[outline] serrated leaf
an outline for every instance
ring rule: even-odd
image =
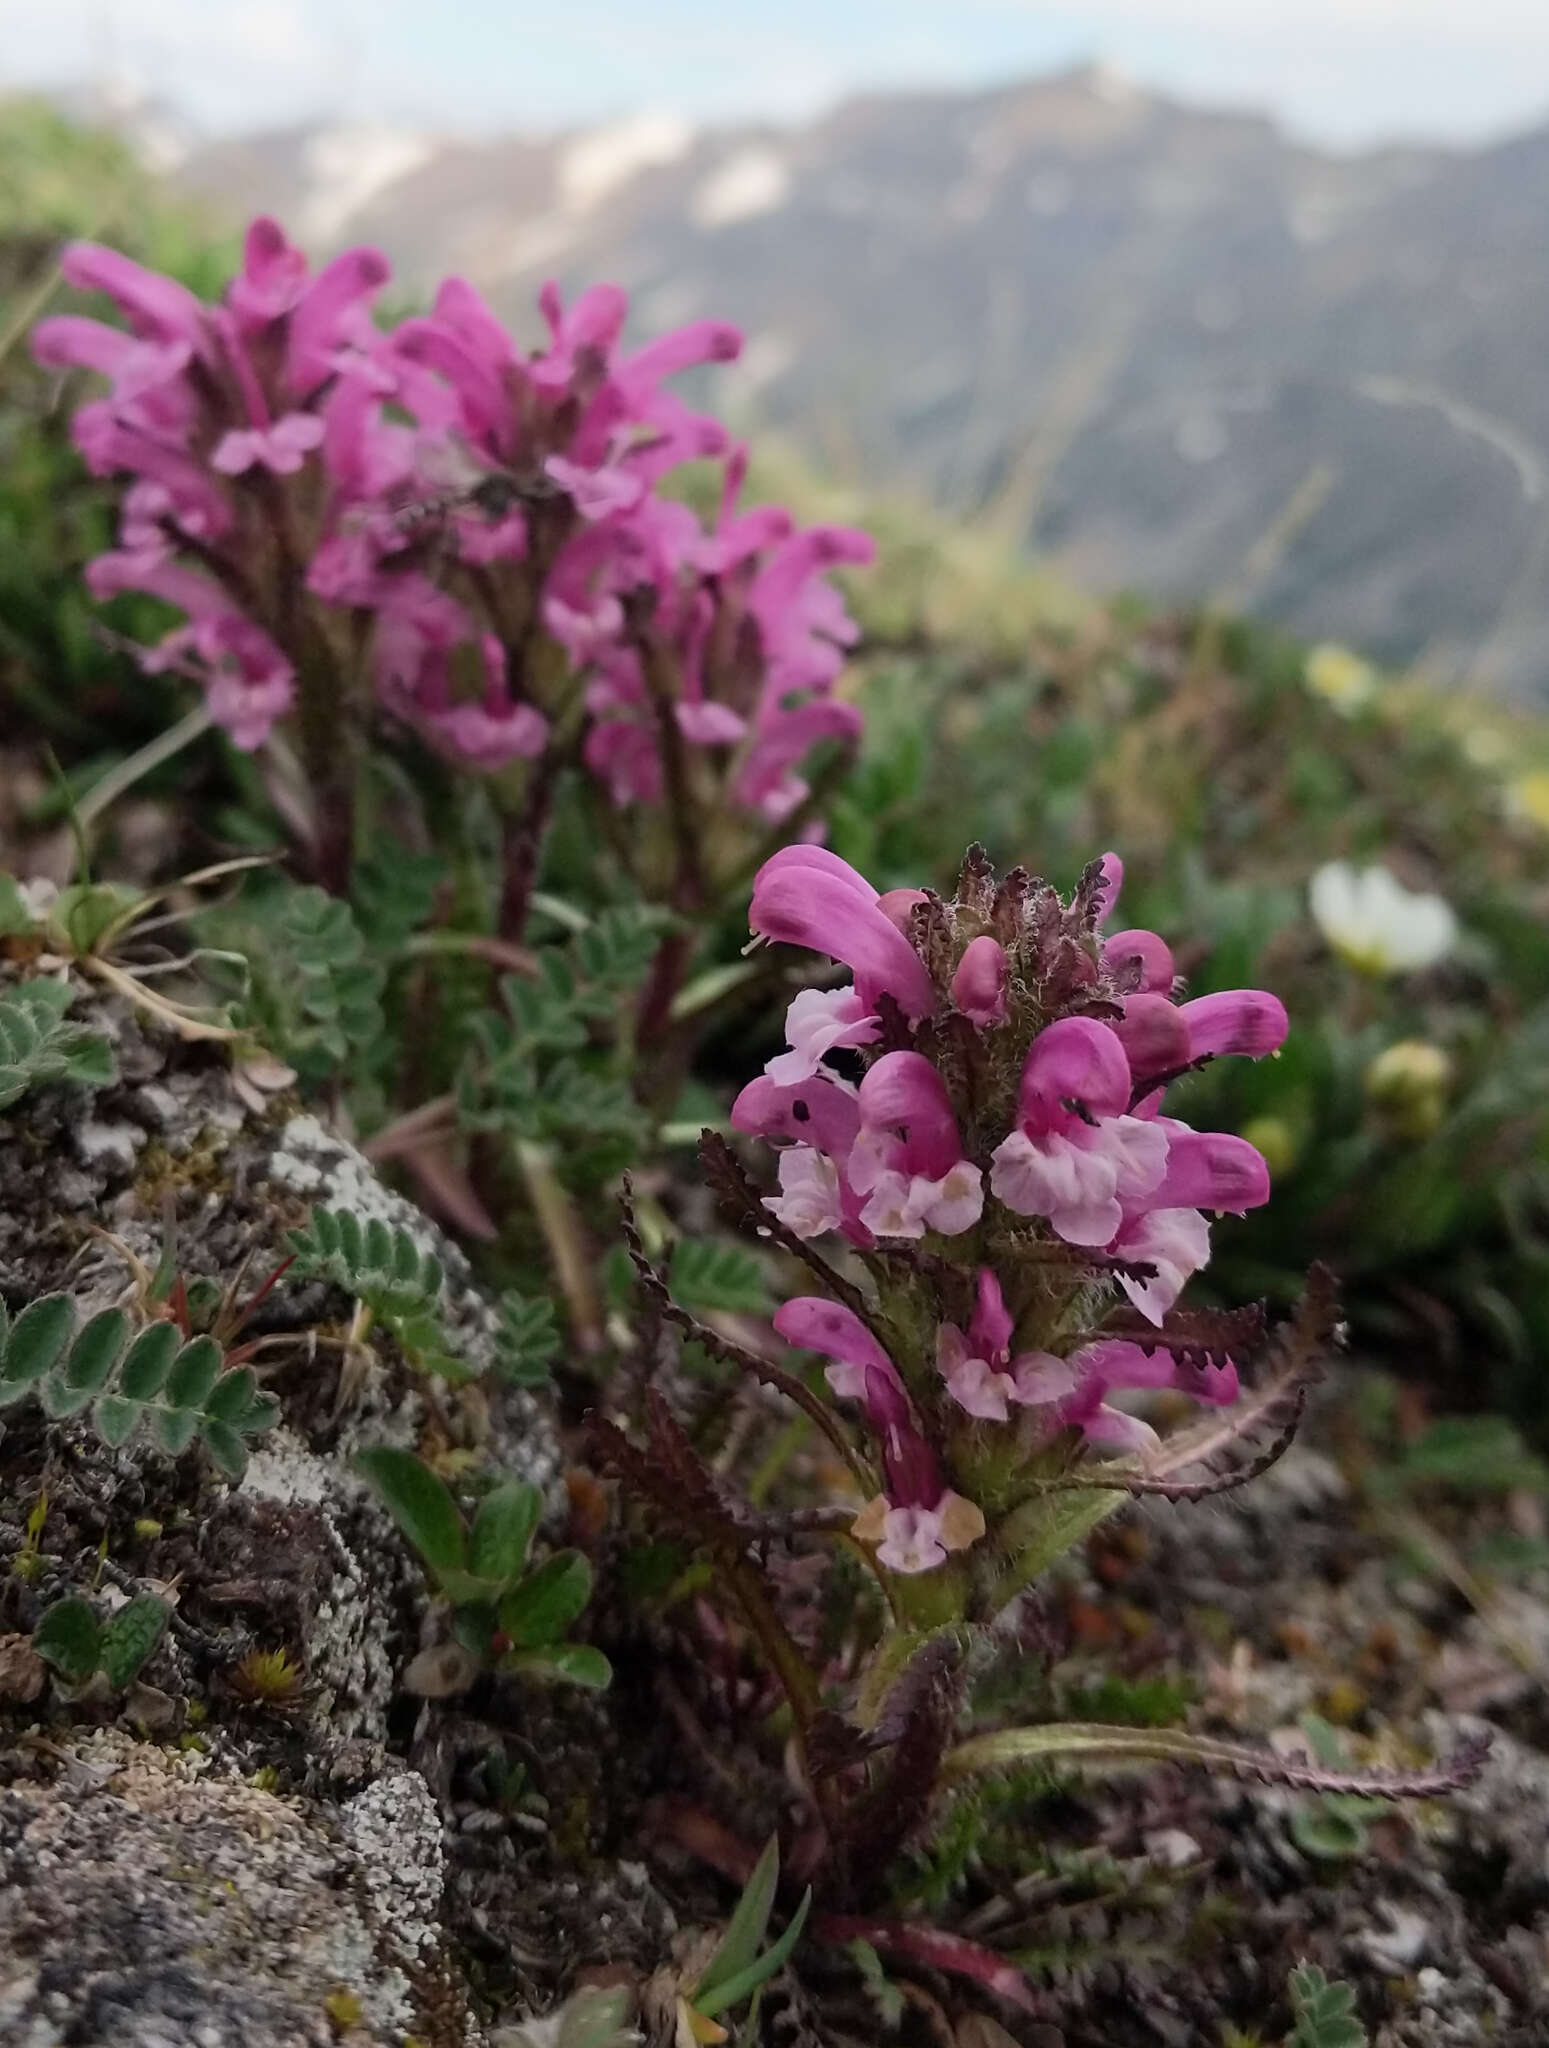
[[[44,1296],[30,1303],[17,1318],[7,1342],[4,1361],[4,1379],[12,1384],[27,1385],[39,1380],[56,1364],[70,1339],[76,1323],[76,1306],[71,1296],[62,1293]]]
[[[513,1480],[496,1487],[480,1504],[475,1515],[468,1548],[468,1568],[474,1576],[500,1584],[514,1582],[523,1572],[533,1535],[541,1518],[543,1505],[542,1491],[529,1483]]]
[[[57,1602],[44,1613],[32,1635],[33,1650],[71,1685],[84,1685],[97,1670],[101,1630],[90,1602],[76,1595]]]
[[[559,1642],[582,1612],[591,1596],[593,1577],[591,1565],[582,1553],[572,1550],[557,1553],[527,1577],[523,1583],[501,1601],[499,1609],[501,1627],[516,1649],[543,1647]]]
[[[161,1392],[182,1343],[181,1333],[172,1322],[160,1321],[149,1325],[133,1340],[125,1357],[118,1381],[118,1393],[137,1403],[154,1398]]]
[[[98,1662],[115,1692],[124,1690],[154,1652],[167,1626],[171,1610],[166,1602],[152,1595],[146,1594],[135,1597],[109,1619],[101,1631]]]
[[[358,1453],[356,1466],[378,1491],[405,1537],[437,1575],[466,1569],[466,1534],[455,1500],[440,1478],[414,1453],[382,1445]]]
[[[224,1354],[221,1345],[212,1337],[205,1335],[191,1339],[178,1353],[166,1378],[163,1399],[174,1410],[202,1411],[223,1368]]]
[[[541,1648],[509,1652],[501,1661],[500,1669],[513,1675],[531,1677],[543,1681],[559,1681],[597,1690],[605,1689],[612,1681],[612,1667],[605,1655],[591,1645],[560,1643]]]

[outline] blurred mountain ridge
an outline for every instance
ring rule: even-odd
[[[778,427],[832,473],[915,490],[951,516],[993,527],[1089,588],[1217,600],[1439,675],[1534,699],[1549,694],[1549,128],[1475,151],[1409,146],[1338,157],[1295,142],[1264,116],[1189,108],[1093,68],[983,92],[888,93],[852,99],[804,126],[701,129],[646,113],[585,133],[472,141],[382,125],[303,128],[187,147],[171,175],[224,218],[271,210],[314,247],[371,239],[392,255],[404,290],[423,294],[449,271],[470,276],[529,338],[540,279],[615,280],[630,289],[642,333],[710,312],[747,327],[747,355],[714,389],[740,420]]]

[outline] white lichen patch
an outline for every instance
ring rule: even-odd
[[[296,2043],[298,2048],[325,2048],[336,2036],[327,2002],[343,1993],[358,2002],[363,2026],[351,2038],[387,2047],[413,2032],[430,2039],[414,1986],[421,1973],[439,1966],[440,1841],[430,1791],[413,1773],[383,1782],[346,1808],[342,1828],[312,1802],[282,1797],[248,1783],[230,1763],[139,1744],[115,1729],[75,1738],[53,1783],[22,1783],[0,1793],[0,2039],[31,2043],[111,2039],[115,2048],[169,2048],[169,2044]]]
[[[359,1862],[361,1880],[372,1902],[375,1916],[402,1963],[413,1965],[437,1942],[445,1873],[441,1822],[431,1791],[418,1772],[407,1770],[376,1781],[342,1808],[341,1827]]]

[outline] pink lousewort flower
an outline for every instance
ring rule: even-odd
[[[991,1027],[1004,1022],[1007,1014],[1007,992],[1008,964],[1004,949],[993,937],[983,934],[969,942],[953,976],[950,994],[954,1007],[979,1027]]]
[[[126,479],[120,552],[202,564],[243,609],[253,632],[280,638],[279,657],[306,690],[321,653],[370,640],[366,658],[382,701],[451,759],[484,770],[544,752],[585,701],[584,763],[619,807],[683,799],[665,761],[683,752],[694,799],[707,815],[728,803],[762,826],[792,817],[812,796],[804,770],[815,753],[854,750],[861,713],[831,692],[856,630],[827,576],[872,554],[866,535],[830,526],[801,532],[779,507],[738,511],[747,453],[665,387],[678,374],[737,356],[742,336],[726,323],[699,320],[630,352],[621,347],[628,300],[616,285],[594,286],[567,307],[552,284],[539,295],[550,341],[528,356],[470,284],[444,280],[428,314],[379,331],[370,311],[389,274],[378,250],[347,249],[315,273],[272,219],[248,228],[240,271],[216,306],[106,248],[74,244],[62,261],[68,281],[113,299],[128,330],[69,313],[40,322],[33,339],[38,361],[107,379],[113,395],[78,408],[74,438],[95,474]],[[211,708],[251,746],[291,704],[290,688],[237,686],[226,670]],[[709,531],[688,506],[658,492],[673,467],[706,458],[726,463],[726,491]],[[463,613],[455,633],[425,611],[426,577]],[[506,650],[501,672],[480,652],[494,635]]]
[[[1155,1124],[1127,1113],[1133,1085],[1123,1045],[1108,1024],[1075,1016],[1054,1022],[1032,1042],[1019,1088],[1017,1128],[994,1150],[990,1188],[1007,1207],[1022,1215],[1047,1217],[1058,1235],[1069,1243],[1097,1247],[1110,1243],[1124,1222],[1124,1203],[1145,1197],[1160,1184],[1167,1165],[1168,1140]]]
[[[964,1477],[988,1458],[997,1500],[1015,1502],[1017,1457],[1078,1436],[1095,1451],[1131,1456],[1155,1442],[1149,1424],[1121,1398],[1166,1388],[1213,1406],[1236,1400],[1237,1368],[1197,1333],[1171,1341],[1169,1315],[1183,1285],[1209,1258],[1208,1211],[1243,1211],[1268,1199],[1268,1172],[1255,1148],[1229,1133],[1197,1132],[1161,1111],[1167,1082],[1202,1058],[1273,1052],[1284,1037],[1285,1013],[1273,995],[1243,990],[1180,1002],[1171,953],[1154,933],[1094,934],[1122,876],[1109,858],[1068,905],[1017,878],[993,892],[981,856],[971,856],[953,903],[908,889],[881,896],[854,869],[823,847],[791,846],[755,878],[752,925],[765,936],[805,945],[853,968],[853,986],[802,992],[787,1014],[788,1047],[736,1100],[733,1126],[783,1145],[770,1213],[804,1239],[835,1230],[864,1251],[880,1300],[874,1325],[849,1308],[806,1296],[775,1318],[779,1332],[828,1356],[831,1387],[861,1405],[880,1454],[883,1487],[854,1525],[892,1571],[930,1571],[984,1530]],[[1013,987],[1025,1037],[1007,1044]],[[1154,1343],[1134,1339],[1134,1309],[1157,1329]],[[935,1295],[941,1303],[926,1342],[920,1308]],[[1103,1334],[1102,1297],[1114,1301],[1115,1334]],[[938,1240],[923,1257],[911,1247],[929,1231]],[[1068,1336],[1077,1301],[1082,1338]]]
[[[763,865],[754,882],[749,924],[763,937],[816,950],[851,967],[859,999],[870,1012],[881,995],[891,995],[911,1019],[919,1019],[933,1007],[936,996],[924,966],[906,938],[878,906],[877,893],[848,865],[817,847],[797,846],[784,848]]]

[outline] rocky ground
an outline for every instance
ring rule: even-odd
[[[4,2048],[288,2048],[288,2043],[503,2044],[588,1978],[621,1986],[648,2036],[670,2041],[672,1964],[732,1898],[694,1849],[714,1821],[755,1839],[790,1791],[758,1776],[735,1742],[705,1743],[691,1653],[600,1596],[593,1622],[619,1673],[606,1697],[483,1682],[452,1698],[411,1697],[401,1675],[437,1629],[416,1565],[350,1463],[364,1442],[485,1453],[548,1490],[553,1534],[599,1516],[596,1488],[561,1483],[575,1446],[547,1404],[509,1387],[432,1388],[381,1337],[342,1374],[345,1299],[314,1283],[280,1284],[259,1314],[263,1370],[285,1417],[232,1489],[197,1458],[105,1451],[86,1425],[10,1408],[0,1440],[0,2036]],[[1489,1729],[1492,1758],[1473,1787],[1444,1802],[1351,1810],[1171,1769],[1042,1785],[1026,1795],[1027,1876],[995,1886],[971,1863],[944,1890],[938,1920],[1020,1957],[1044,2005],[1031,2020],[917,1968],[897,1971],[901,2006],[866,1988],[845,1953],[809,1937],[763,2003],[761,2040],[791,2048],[895,2039],[969,2048],[1177,2048],[1287,2039],[1286,1972],[1303,1956],[1354,1985],[1375,2048],[1549,2044],[1549,1573],[1484,1573],[1471,1562],[1485,1537],[1532,1534],[1539,1502],[1509,1488],[1471,1501],[1394,1498],[1371,1485],[1349,1381],[1327,1388],[1311,1441],[1249,1490],[1213,1507],[1137,1511],[1108,1526],[1022,1622],[1027,1690],[1104,1713],[1162,1687],[1191,1725],[1289,1747],[1307,1709],[1321,1714],[1352,1761],[1416,1762]],[[187,1271],[257,1284],[315,1200],[403,1222],[447,1261],[458,1339],[476,1360],[493,1324],[457,1252],[283,1089],[234,1078],[223,1050],[181,1043],[116,1000],[93,1011],[115,1039],[120,1078],[109,1088],[37,1090],[0,1123],[0,1289],[10,1307],[62,1286],[95,1308],[124,1294],[132,1255],[153,1264],[170,1211]],[[63,1700],[29,1647],[38,1616],[60,1594],[94,1586],[109,1601],[150,1587],[176,1603],[169,1632],[127,1696]],[[249,1654],[281,1649],[297,1676],[265,1696]]]

